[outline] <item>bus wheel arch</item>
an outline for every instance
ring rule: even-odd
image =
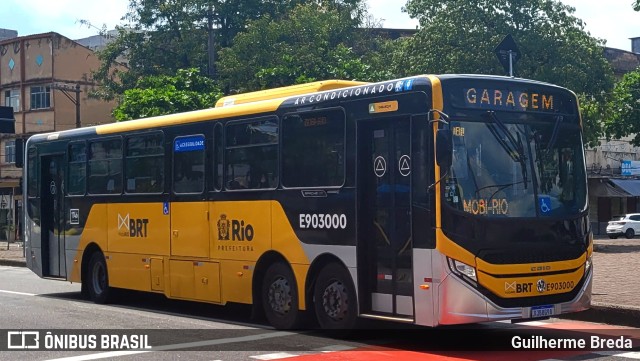
[[[109,286],[108,275],[108,271],[105,257],[100,248],[97,245],[93,244],[86,248],[83,256],[82,267],[82,292],[87,295],[94,302],[100,304],[108,303],[112,300],[113,289]]]
[[[294,329],[299,325],[302,316],[301,311],[298,306],[300,293],[297,287],[295,275],[289,263],[281,254],[272,251],[263,255],[256,264],[253,279],[252,286],[254,306],[253,313],[262,312],[270,324],[278,329]]]
[[[358,305],[357,294],[352,276],[344,263],[335,256],[327,255],[321,255],[312,265],[308,274],[306,286],[307,307],[312,310],[320,327],[324,329],[349,329],[354,328],[357,320]]]
[[[89,279],[88,268],[89,270],[89,265],[92,255],[97,252],[102,253],[101,249],[98,245],[94,243],[90,243],[83,252],[80,274],[81,280],[81,292],[84,297],[90,300],[89,288],[88,290]]]

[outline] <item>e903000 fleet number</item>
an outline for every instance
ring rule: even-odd
[[[299,229],[307,229],[311,228],[316,229],[345,229],[347,226],[347,218],[345,214],[299,214]]]

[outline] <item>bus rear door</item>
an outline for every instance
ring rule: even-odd
[[[43,277],[55,277],[66,278],[65,248],[65,236],[66,214],[65,208],[64,185],[66,165],[66,154],[54,154],[52,155],[42,155],[40,159],[41,193],[41,200],[42,204],[41,208],[42,246],[42,264]]]

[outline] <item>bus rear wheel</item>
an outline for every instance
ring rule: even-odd
[[[357,318],[356,295],[354,286],[349,273],[345,267],[335,263],[330,263],[321,270],[314,286],[314,308],[319,326],[323,329],[350,329],[354,327]]]
[[[94,252],[91,256],[89,263],[89,266],[86,272],[85,282],[87,282],[87,290],[92,301],[99,304],[103,304],[108,303],[111,299],[112,290],[109,286],[107,267],[104,255],[100,252]]]
[[[298,306],[298,294],[296,282],[293,273],[289,267],[283,263],[278,262],[273,264],[266,270],[264,279],[262,285],[262,302],[265,315],[270,324],[277,329],[294,329],[299,325],[300,317],[300,312]]]

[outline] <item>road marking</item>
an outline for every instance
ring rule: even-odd
[[[126,356],[131,355],[145,353],[152,351],[114,351],[102,353],[92,354],[77,356],[54,359],[47,360],[50,361],[80,361],[100,359],[114,357]]]
[[[4,293],[20,295],[29,296],[37,296],[37,294],[28,293],[12,291],[4,290],[0,290],[0,293]]]
[[[548,325],[549,324],[544,322],[538,321],[528,321],[526,322],[520,322],[516,323],[516,325],[520,325],[537,327],[544,326]]]
[[[610,356],[621,357],[631,359],[635,359],[640,360],[640,352],[630,352],[610,351],[598,351],[593,353],[603,356]]]
[[[353,349],[357,347],[344,345],[337,344],[339,345],[330,345],[319,348],[314,349],[313,351],[317,351],[327,353],[331,352],[346,351]]]
[[[250,358],[252,358],[260,360],[274,360],[278,359],[294,357],[299,356],[299,355],[283,352],[278,352],[280,353],[263,354],[265,355],[250,356]]]
[[[47,360],[50,361],[80,361],[100,359],[152,352],[159,351],[168,351],[182,349],[226,344],[242,342],[249,342],[266,339],[293,335],[295,333],[279,331],[248,336],[193,342],[159,346],[155,346],[150,350],[146,350],[114,351],[84,355]]]

